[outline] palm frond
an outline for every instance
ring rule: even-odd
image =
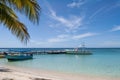
[[[26,15],[29,19],[31,21],[34,23],[39,23],[40,10],[40,6],[38,4],[36,0],[3,0],[3,3],[6,3],[8,5],[9,3],[9,6],[17,10],[22,13],[26,14]]]
[[[27,43],[27,41],[28,41],[30,37],[27,31],[27,30],[26,26],[17,20],[17,17],[12,9],[5,5],[1,3],[0,4],[0,23],[3,23],[13,34],[19,38],[22,42]]]

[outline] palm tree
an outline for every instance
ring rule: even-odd
[[[39,23],[39,21],[40,7],[36,0],[0,0],[0,24],[2,24],[12,32],[17,38],[21,40],[21,42],[26,43],[29,41],[30,37],[29,32],[28,34],[27,28],[23,23],[19,21],[18,17],[15,12],[15,11],[25,14],[31,22],[35,23]]]

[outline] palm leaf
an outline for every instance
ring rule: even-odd
[[[11,7],[14,9],[15,9],[20,12],[25,14],[29,19],[31,21],[35,23],[39,23],[39,19],[40,13],[39,15],[40,11],[39,13],[40,9],[40,7],[37,2],[36,0],[2,0],[2,2]]]
[[[40,7],[37,2],[36,0],[0,0],[0,23],[3,23],[13,34],[19,38],[22,42],[27,43],[27,40],[28,42],[30,37],[28,31],[27,33],[27,29],[25,25],[19,21],[17,16],[13,10],[16,10],[20,12],[20,13],[24,13],[29,19],[31,21],[34,23],[39,23],[39,19],[40,13],[39,15],[40,11],[39,13],[40,9]]]
[[[27,30],[26,26],[17,20],[17,17],[12,9],[5,5],[1,3],[0,4],[0,23],[3,23],[5,26],[6,24],[6,26],[13,34],[19,38],[22,42],[27,43],[27,41],[28,41],[30,37],[27,31]]]

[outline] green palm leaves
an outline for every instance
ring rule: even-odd
[[[35,1],[37,0],[0,0],[0,23],[3,23],[15,36],[19,38],[22,42],[27,43],[27,40],[28,42],[30,37],[28,31],[27,33],[27,29],[26,27],[23,23],[19,21],[17,15],[16,15],[14,10],[19,11],[19,12],[24,14],[28,17],[31,22],[35,23],[39,23],[40,5],[39,7],[38,3]]]

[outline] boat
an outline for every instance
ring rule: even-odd
[[[3,52],[0,52],[0,58],[5,58],[5,56]]]
[[[0,54],[0,58],[5,58],[5,55],[4,54]]]
[[[33,58],[33,54],[29,53],[6,53],[6,56],[5,57],[10,61],[14,61],[25,60],[32,59]]]
[[[0,58],[5,58],[5,56],[4,52],[7,52],[9,50],[7,49],[0,49]]]
[[[64,50],[66,51],[66,55],[67,54],[80,55],[92,55],[92,52],[88,50],[86,50],[84,43],[81,48],[77,48],[70,50],[71,49]]]
[[[69,54],[80,55],[89,55],[93,54],[89,51],[80,51],[70,50],[65,52],[67,53],[65,54]]]

